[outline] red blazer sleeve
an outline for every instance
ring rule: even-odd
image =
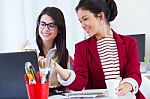
[[[137,42],[135,38],[127,38],[126,41],[127,49],[126,47],[127,51],[126,50],[127,59],[126,57],[127,61],[125,62],[127,62],[125,66],[126,70],[125,68],[123,71],[124,72],[122,76],[125,76],[125,78],[132,78],[136,80],[140,88],[141,82],[142,80],[141,79],[140,64],[139,57],[138,53]]]
[[[85,56],[86,58],[85,54],[85,50],[84,49],[85,45],[83,45],[83,43],[81,48],[81,44],[76,44],[75,47],[74,63],[73,70],[75,71],[76,75],[75,81],[70,85],[68,87],[69,89],[74,90],[81,90],[87,85],[88,81],[88,63],[87,65],[85,58],[86,60]]]

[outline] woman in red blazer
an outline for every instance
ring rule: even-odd
[[[72,90],[95,89],[105,89],[106,87],[106,80],[117,79],[118,77],[122,79],[120,85],[116,88],[118,89],[117,94],[119,96],[125,95],[129,92],[135,94],[137,99],[146,99],[143,95],[139,90],[141,83],[140,63],[139,61],[137,43],[135,39],[133,38],[117,34],[111,28],[109,22],[113,21],[117,15],[117,8],[115,3],[114,0],[80,0],[79,3],[76,8],[77,15],[83,29],[87,32],[90,37],[90,38],[79,43],[75,46],[74,64],[73,69],[75,71],[68,70],[67,72],[57,64],[58,65],[54,65],[53,69],[57,69],[56,70],[58,74],[58,79],[61,84],[68,87],[68,88]],[[63,77],[67,79],[60,78],[59,74],[62,78]]]
[[[112,40],[116,47],[117,54],[118,59],[115,59],[115,61],[119,61],[118,64],[119,71],[118,75],[122,78],[122,83],[119,85],[117,95],[121,96],[126,94],[130,91],[132,93],[136,95],[137,99],[143,99],[145,98],[141,92],[137,89],[140,87],[141,81],[140,64],[138,54],[137,41],[133,38],[117,34],[110,27],[110,26],[109,22],[113,21],[117,15],[117,8],[115,3],[114,0],[80,0],[80,1],[76,8],[77,15],[83,29],[87,32],[90,37],[90,38],[79,43],[75,46],[74,66],[73,69],[75,73],[76,77],[74,81],[68,86],[68,88],[73,90],[92,89],[104,89],[106,88],[105,79],[106,81],[106,76],[104,73],[104,68],[102,64],[103,60],[101,55],[101,50],[100,52],[99,47],[102,45],[98,45],[100,41],[106,38],[110,38]],[[101,48],[100,49],[107,47],[106,40],[103,45],[106,45]],[[110,66],[114,64],[113,63],[108,65]],[[102,53],[104,55],[105,57],[105,53]]]

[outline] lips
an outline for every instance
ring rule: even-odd
[[[42,33],[43,36],[48,36],[52,34],[49,33]]]
[[[88,34],[89,29],[88,28],[84,28],[84,29]]]

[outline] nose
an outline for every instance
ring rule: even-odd
[[[47,25],[46,25],[44,29],[42,30],[45,31],[49,31],[49,29]]]
[[[84,29],[86,25],[83,21],[81,24],[82,29],[83,28]]]

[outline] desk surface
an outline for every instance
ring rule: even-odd
[[[150,81],[150,71],[148,71],[141,74],[143,75],[149,79]]]
[[[96,99],[136,99],[135,95],[134,95],[130,93],[123,96],[120,96],[116,97],[112,96],[98,97],[96,97]],[[60,99],[69,98],[66,96],[58,95],[54,95],[52,96],[51,96],[47,99]],[[81,99],[85,99],[87,98],[83,98]],[[79,99],[79,98],[78,97],[78,99]],[[94,98],[94,99],[95,99],[95,98]]]

